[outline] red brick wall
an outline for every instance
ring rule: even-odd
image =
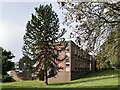
[[[31,80],[31,73],[29,71],[25,71],[21,73],[18,73],[18,78],[19,76],[21,80]]]
[[[65,51],[61,51],[59,54],[59,57],[61,61],[57,61],[59,67],[60,67],[64,68],[59,70],[60,71],[66,71],[66,65],[65,61],[66,63],[65,58],[65,54],[66,56]]]
[[[51,82],[56,82],[69,81],[71,80],[70,76],[70,72],[60,71],[62,72],[59,72],[56,76],[56,78],[54,77],[47,79]]]

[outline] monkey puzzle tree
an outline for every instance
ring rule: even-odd
[[[41,5],[37,8],[35,8],[35,14],[36,15],[32,14],[32,19],[29,21],[28,22],[26,26],[26,32],[24,36],[24,43],[23,50],[23,54],[29,56],[29,57],[31,60],[33,70],[32,70],[34,74],[37,73],[38,75],[42,68],[43,70],[44,68],[44,73],[45,83],[48,84],[48,78],[52,77],[56,75],[59,68],[56,62],[57,61],[59,60],[58,56],[59,52],[56,46],[61,46],[59,45],[64,44],[64,39],[60,38],[64,35],[65,31],[65,29],[59,30],[59,22],[58,15],[52,10],[52,6],[51,4],[49,5]]]

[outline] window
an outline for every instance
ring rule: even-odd
[[[70,51],[69,48],[66,48],[66,52],[69,52]]]
[[[66,52],[66,54],[69,58],[70,57],[70,53]]]
[[[75,66],[77,66],[78,62],[76,60],[75,62]]]
[[[66,67],[70,66],[68,65],[70,64],[66,64]]]
[[[70,71],[70,69],[69,64],[66,64],[66,71]]]
[[[75,54],[77,54],[77,49],[75,47]]]
[[[69,58],[67,54],[66,57],[66,62],[69,62]]]
[[[75,57],[77,57],[77,54],[75,54]]]
[[[80,55],[80,51],[78,47],[78,55]]]
[[[75,67],[75,70],[77,70],[77,67]]]
[[[66,48],[66,52],[69,52],[70,50],[68,46]]]
[[[77,61],[76,57],[75,60],[76,61]]]

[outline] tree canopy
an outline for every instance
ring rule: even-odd
[[[120,22],[120,2],[111,3],[107,2],[77,2],[71,1],[73,2],[67,1],[69,2],[58,2],[60,6],[63,10],[64,15],[65,13],[64,21],[63,23],[67,25],[74,30],[73,31],[71,34],[72,35],[76,38],[76,41],[81,47],[86,46],[86,49],[90,52],[94,52],[95,54],[98,50],[99,52],[100,47],[106,39],[110,32],[114,30],[116,30],[114,29],[120,25],[118,25]]]
[[[120,55],[119,53],[120,49],[119,51],[120,43],[120,31],[119,33],[120,29],[120,28],[116,28],[116,30],[112,31],[107,38],[107,39],[103,44],[101,47],[100,51],[98,52],[96,57],[97,63],[97,68],[102,69],[108,68],[112,68],[116,69],[120,68]]]

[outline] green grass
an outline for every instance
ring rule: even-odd
[[[83,90],[89,89],[93,90],[93,89],[97,90],[95,89],[103,89],[101,90],[106,89],[104,90],[108,89],[112,90],[113,88],[114,90],[118,88],[118,70],[107,70],[109,71],[105,71],[99,72],[91,73],[82,77],[79,79],[71,81],[63,82],[49,82],[49,84],[47,87],[44,83],[44,81],[36,81],[38,80],[30,81],[22,81],[18,82],[4,83],[1,84],[3,89],[4,90],[24,90],[22,89],[27,90],[39,90],[44,89],[46,90],[46,88],[51,90],[56,89],[54,90],[63,89],[69,90],[74,89],[82,90],[85,89]]]

